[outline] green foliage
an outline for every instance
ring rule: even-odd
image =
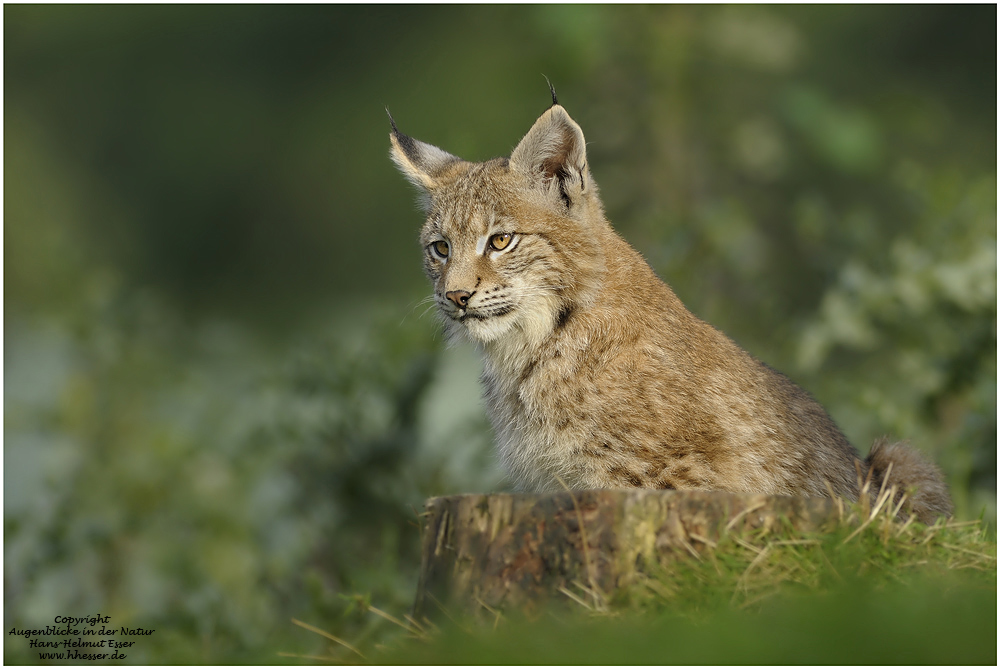
[[[428,452],[418,426],[426,412],[422,399],[433,379],[438,355],[431,322],[414,323],[404,336],[386,320],[352,338],[319,337],[277,355],[221,325],[189,332],[152,301],[112,291],[69,331],[8,322],[7,342],[19,355],[8,369],[5,454],[8,469],[19,473],[5,485],[5,558],[8,625],[42,625],[65,612],[102,612],[119,625],[148,625],[163,631],[139,643],[133,657],[138,663],[167,658],[179,663],[259,661],[281,648],[312,641],[289,626],[291,616],[343,620],[344,629],[358,635],[370,624],[353,616],[340,594],[359,591],[396,608],[407,606],[412,597],[419,544],[417,511],[426,497],[451,488],[442,451]],[[30,661],[27,644],[7,643],[8,661]]]
[[[414,241],[420,215],[389,161],[385,104],[404,131],[474,160],[506,153],[548,103],[542,71],[587,134],[589,158],[612,220],[692,309],[816,394],[862,451],[881,432],[911,440],[946,469],[961,518],[996,515],[996,186],[995,7],[403,6],[13,6],[4,7],[5,106],[4,291],[4,615],[6,627],[94,613],[163,630],[137,645],[134,662],[277,662],[276,651],[317,655],[323,639],[290,623],[292,616],[370,649],[390,636],[392,624],[367,612],[354,594],[387,611],[405,611],[417,574],[418,511],[427,495],[501,487],[475,383],[479,365],[466,347],[441,350]],[[34,662],[25,645],[7,640],[5,661]],[[947,605],[946,594],[915,595],[915,605]]]
[[[377,664],[845,664],[991,664],[996,659],[996,544],[977,522],[940,524],[930,527],[896,521],[884,506],[873,511],[854,509],[831,531],[804,533],[783,529],[724,535],[718,542],[689,555],[683,553],[649,566],[629,585],[608,599],[599,593],[585,592],[566,600],[568,607],[553,607],[528,619],[516,612],[497,615],[492,628],[449,618],[440,630],[425,621],[422,630],[408,624],[416,639],[400,638],[368,659]]]
[[[914,587],[893,586],[875,590],[862,581],[833,594],[804,596],[786,595],[754,613],[717,606],[698,621],[670,612],[638,618],[634,616],[583,620],[553,617],[502,624],[497,631],[466,632],[449,629],[428,645],[409,645],[403,650],[373,658],[378,663],[461,665],[797,665],[993,664],[996,660],[996,591],[957,579],[923,581]]]

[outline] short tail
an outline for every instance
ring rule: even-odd
[[[903,507],[924,524],[931,524],[940,516],[950,517],[954,508],[941,470],[904,442],[892,442],[883,437],[874,443],[865,464],[872,477],[871,491],[876,495],[885,482],[885,489],[897,486],[897,499],[904,493],[908,495],[908,503]]]

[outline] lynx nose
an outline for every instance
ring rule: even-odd
[[[453,291],[449,291],[445,293],[446,298],[452,301],[457,307],[465,309],[471,296],[470,292],[463,290],[455,290]]]

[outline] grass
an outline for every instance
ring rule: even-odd
[[[358,649],[339,639],[311,659],[336,663],[427,664],[997,664],[996,539],[980,521],[941,521],[931,526],[896,519],[899,506],[891,504],[893,490],[886,490],[871,504],[840,505],[840,519],[833,531],[806,533],[789,530],[728,533],[701,552],[647,565],[639,579],[615,593],[600,593],[579,583],[563,590],[566,606],[553,607],[529,619],[515,612],[488,611],[488,626],[452,614],[440,621],[419,621],[369,608],[399,630],[389,643]]]

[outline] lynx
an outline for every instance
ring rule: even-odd
[[[950,498],[939,470],[905,445],[878,440],[864,462],[819,403],[789,379],[752,357],[719,331],[693,315],[641,257],[609,224],[588,166],[584,134],[552,94],[553,105],[540,116],[509,157],[471,163],[399,132],[390,115],[391,158],[421,193],[426,219],[420,235],[425,269],[448,335],[468,337],[484,357],[482,385],[501,460],[518,490],[539,492],[573,488],[633,488],[717,490],[744,493],[858,498],[860,468],[871,478],[870,490],[877,492],[884,482],[910,492],[910,510],[924,523],[951,512]]]

